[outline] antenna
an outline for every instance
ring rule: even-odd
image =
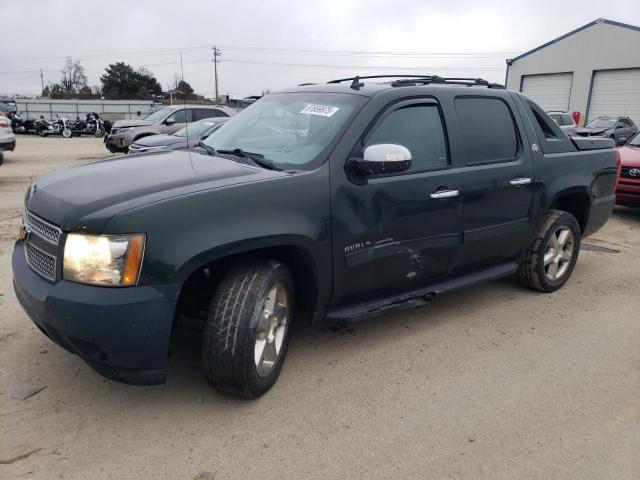
[[[184,111],[185,121],[185,128],[187,139],[189,138],[188,130],[188,126],[189,124],[187,120],[188,120],[186,114],[187,114],[186,105],[186,92],[182,91],[183,95],[183,106],[185,107]],[[180,59],[181,77],[182,85],[183,91],[184,89],[184,76],[183,63],[182,52],[180,52]],[[191,161],[191,157],[189,149],[187,148],[188,155],[189,155]]]

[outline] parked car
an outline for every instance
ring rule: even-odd
[[[587,137],[596,136],[607,137],[615,141],[619,145],[623,144],[637,133],[638,129],[632,120],[628,117],[621,116],[619,117],[613,117],[601,116],[592,120],[583,127],[577,129],[578,135]]]
[[[174,105],[162,108],[152,113],[143,120],[120,120],[113,123],[109,134],[104,137],[105,147],[113,153],[120,152],[127,152],[130,145],[141,138],[151,135],[160,134],[173,134],[189,123],[208,118],[225,118],[235,115],[234,110],[225,106],[213,105]]]
[[[214,118],[201,120],[187,126],[172,135],[167,135],[161,134],[144,137],[131,144],[127,153],[133,154],[138,153],[145,153],[158,150],[173,150],[197,147],[200,141],[208,136],[224,124],[229,118],[216,117]]]
[[[356,321],[389,311],[426,305],[438,295],[495,278],[516,274],[524,285],[542,292],[555,292],[569,280],[579,255],[581,239],[603,227],[614,206],[618,164],[611,139],[569,137],[533,102],[521,94],[478,79],[406,78],[380,84],[357,77],[321,85],[300,86],[262,97],[202,143],[202,152],[178,150],[111,159],[54,171],[35,180],[26,194],[24,223],[12,257],[15,292],[22,306],[39,328],[56,343],[77,354],[102,375],[126,383],[151,384],[165,381],[171,335],[178,319],[188,318],[202,327],[202,365],[208,381],[222,391],[243,397],[259,397],[277,381],[285,358],[292,324]]]
[[[0,114],[0,165],[2,165],[4,159],[3,154],[4,151],[14,151],[16,144],[16,140],[15,135],[12,130],[10,120],[6,117]]]
[[[621,166],[619,179],[616,190],[616,203],[626,206],[633,207],[640,207],[640,133],[631,139],[622,147],[617,149],[620,159]]]
[[[551,118],[567,135],[572,136],[577,135],[577,127],[572,117],[569,113],[558,111],[549,111],[548,114]]]

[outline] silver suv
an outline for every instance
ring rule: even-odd
[[[172,134],[183,128],[186,124],[207,118],[222,117],[229,117],[235,115],[234,111],[226,106],[216,105],[175,105],[162,108],[152,113],[142,120],[121,120],[114,122],[110,132],[104,139],[106,148],[113,153],[120,152],[127,152],[129,145],[142,137],[158,134]]]

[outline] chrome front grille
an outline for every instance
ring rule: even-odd
[[[55,281],[56,275],[56,257],[53,256],[45,252],[31,244],[28,239],[25,242],[25,253],[27,264],[37,273],[51,281]]]
[[[61,232],[60,228],[40,218],[28,211],[25,211],[25,223],[27,227],[34,232],[37,232],[42,238],[51,243],[58,245],[60,240]]]

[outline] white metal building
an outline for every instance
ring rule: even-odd
[[[603,115],[614,116],[625,115],[631,117],[640,127],[640,27],[625,24],[605,19],[598,19],[519,56],[507,61],[506,85],[509,89],[521,91],[532,98],[546,111],[554,110],[581,113],[582,123]]]

